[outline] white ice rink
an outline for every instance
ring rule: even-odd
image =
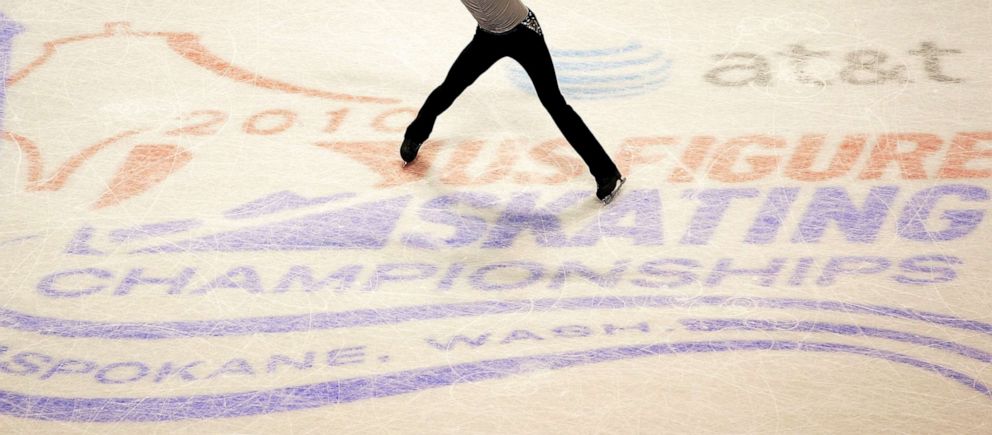
[[[0,2],[0,226],[0,433],[976,433],[992,433],[992,215],[992,47],[992,4],[988,1],[526,1],[541,22],[564,95],[629,178],[619,199],[605,208],[593,197],[594,181],[540,104],[522,70],[508,58],[497,63],[444,113],[416,163],[404,169],[397,150],[405,127],[473,34],[476,22],[456,0],[87,2],[6,0]]]

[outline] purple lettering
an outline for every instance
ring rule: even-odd
[[[395,263],[393,264],[385,264],[379,265],[374,273],[369,278],[363,290],[367,291],[371,291],[379,288],[382,283],[393,281],[410,281],[427,279],[433,276],[437,273],[437,266],[424,263]],[[410,273],[401,273],[396,271],[410,270]]]
[[[192,251],[216,251],[227,252],[250,251],[289,251],[327,249],[380,249],[386,246],[398,220],[409,200],[409,196],[366,203],[355,206],[252,227],[208,235],[197,238],[177,241],[162,245],[148,247],[133,252],[138,253],[154,253]]]
[[[549,285],[550,288],[561,289],[571,274],[579,274],[585,281],[595,283],[601,288],[611,288],[615,287],[630,264],[630,260],[621,260],[615,262],[613,267],[610,271],[603,274],[598,273],[588,268],[584,265],[578,262],[566,262],[562,264]]]
[[[93,256],[106,255],[105,253],[92,247],[90,242],[96,229],[90,226],[84,226],[77,230],[73,238],[69,243],[66,249],[65,253],[75,255],[88,255]]]
[[[97,366],[96,362],[68,359],[63,359],[54,364],[49,370],[39,377],[39,379],[44,380],[48,379],[57,374],[84,374],[93,371]]]
[[[592,329],[586,326],[580,325],[568,325],[554,328],[552,330],[556,337],[565,338],[569,338],[586,337],[592,335],[593,333]]]
[[[432,338],[426,339],[426,342],[433,347],[438,350],[451,351],[458,343],[463,343],[473,348],[481,346],[487,343],[490,333],[486,333],[474,339],[462,335],[458,335],[451,338],[445,343],[441,343]]]
[[[232,268],[225,274],[218,277],[205,286],[193,291],[192,294],[205,294],[210,290],[218,288],[235,289],[243,289],[251,293],[262,293],[263,291],[258,274],[252,266],[240,266]]]
[[[534,232],[537,241],[541,246],[560,247],[566,245],[566,236],[562,233],[560,220],[558,214],[580,201],[588,197],[588,192],[571,192],[563,195],[543,209],[536,207],[537,194],[527,193],[514,195],[507,207],[498,219],[487,240],[481,247],[486,248],[505,248],[510,247],[520,234],[529,229]]]
[[[477,209],[491,209],[498,203],[498,198],[494,195],[483,193],[457,193],[443,196],[428,201],[419,212],[421,219],[427,222],[451,226],[455,228],[454,234],[450,237],[442,240],[427,233],[409,233],[403,236],[405,244],[408,246],[426,249],[437,249],[443,247],[458,247],[467,246],[479,240],[484,234],[487,228],[487,222],[482,217],[458,214],[449,210],[455,206],[462,203]]]
[[[703,341],[665,341],[623,346],[456,363],[395,372],[361,376],[303,385],[226,393],[201,394],[166,397],[148,397],[144,395],[105,398],[40,396],[9,392],[5,393],[6,408],[11,416],[61,422],[102,422],[120,425],[124,422],[152,422],[202,420],[257,416],[266,414],[344,405],[389,397],[409,397],[421,392],[480,382],[494,382],[538,371],[553,370],[640,359],[656,359],[664,355],[717,355],[726,352],[796,352],[814,358],[820,355],[853,355],[908,367],[936,376],[983,399],[992,396],[992,389],[981,380],[950,367],[880,348],[819,341],[809,337],[800,337],[801,341],[773,338],[756,340],[710,339]],[[954,351],[958,353],[967,352],[987,364],[988,355],[980,350],[936,338],[897,331],[846,325],[815,324],[812,331],[846,335],[856,330],[860,334]],[[735,326],[713,325],[701,331]]]
[[[890,265],[890,261],[884,257],[864,256],[847,256],[843,257],[835,257],[830,260],[824,268],[823,274],[817,279],[817,284],[821,286],[826,286],[834,284],[837,276],[844,274],[853,275],[867,275],[880,273],[888,269]]]
[[[922,190],[913,196],[905,207],[897,225],[900,236],[907,239],[919,241],[946,241],[958,239],[967,236],[982,222],[985,214],[984,210],[945,210],[940,218],[948,222],[947,228],[939,231],[931,231],[926,224],[938,201],[945,196],[954,195],[966,201],[988,201],[990,197],[988,190],[978,186],[957,184],[936,186]]]
[[[758,189],[750,188],[729,188],[725,189],[705,189],[695,194],[691,191],[687,191],[685,196],[698,198],[703,204],[698,207],[691,221],[690,227],[686,231],[681,240],[681,244],[698,245],[708,244],[717,227],[722,220],[733,199],[746,198],[752,198],[759,195]]]
[[[697,274],[690,271],[680,270],[669,270],[662,267],[670,264],[686,268],[697,269],[702,266],[696,261],[691,259],[677,258],[663,259],[650,261],[643,264],[639,270],[642,274],[658,277],[674,277],[679,279],[676,281],[650,281],[642,279],[634,279],[630,281],[637,286],[649,288],[677,288],[695,282],[698,278]]]
[[[798,188],[772,188],[769,193],[765,203],[762,207],[755,219],[745,239],[745,243],[754,244],[768,244],[774,241],[783,222],[787,216],[791,206],[797,198],[799,190]]]
[[[921,277],[915,278],[900,274],[892,278],[898,282],[911,285],[922,285],[952,281],[958,276],[953,268],[940,266],[939,264],[948,265],[964,264],[958,257],[941,255],[926,255],[911,257],[904,260],[900,263],[900,268],[907,273],[914,273],[925,274],[925,278]],[[938,263],[938,265],[928,264],[926,263]]]
[[[196,366],[203,364],[205,361],[195,361],[178,368],[174,367],[172,362],[166,362],[159,370],[154,380],[155,383],[160,383],[169,377],[177,373],[181,379],[188,382],[193,381],[198,379],[195,375],[189,372],[189,370]]]
[[[792,286],[800,286],[805,283],[805,279],[810,268],[814,263],[814,258],[810,257],[801,257],[794,271],[788,282]]]
[[[513,330],[499,343],[503,344],[507,344],[514,341],[525,340],[536,340],[540,341],[545,339],[527,330]]]
[[[235,358],[228,361],[222,366],[206,377],[206,379],[211,379],[223,375],[241,375],[254,376],[256,373],[248,361],[242,358]]]
[[[712,287],[720,284],[726,276],[734,275],[753,276],[758,279],[758,284],[767,287],[772,286],[787,262],[787,258],[772,258],[768,266],[764,268],[750,269],[743,268],[739,269],[730,268],[733,260],[728,258],[724,258],[719,260],[713,270],[708,277],[706,281],[706,285]]]
[[[145,377],[149,372],[148,366],[140,362],[135,361],[133,362],[122,362],[110,364],[100,369],[95,376],[96,380],[100,383],[107,384],[121,384],[135,382]],[[129,377],[119,378],[113,378],[108,374],[118,369],[130,369],[134,371]]]
[[[314,352],[306,352],[302,361],[296,361],[286,356],[280,355],[273,355],[271,356],[267,365],[267,373],[274,373],[280,365],[286,365],[291,366],[299,370],[304,370],[312,368],[316,353]]]
[[[327,352],[327,366],[336,366],[356,364],[364,362],[366,357],[365,346],[356,346],[347,348],[335,349]]]
[[[605,335],[614,335],[618,332],[629,331],[640,331],[644,333],[649,333],[650,331],[649,324],[646,322],[641,322],[637,324],[632,326],[623,327],[612,324],[604,324],[602,325]]]
[[[631,239],[635,245],[648,246],[663,245],[662,216],[660,195],[658,190],[636,190],[625,194],[616,202],[599,214],[598,218],[588,226],[578,232],[570,242],[570,246],[592,246],[598,243],[604,237],[618,237]],[[631,226],[624,226],[619,224],[632,214],[634,218]]]
[[[844,188],[836,187],[823,187],[816,190],[813,199],[801,221],[799,228],[792,238],[792,243],[818,243],[830,221],[835,221],[849,242],[870,243],[876,239],[880,228],[890,209],[892,201],[900,189],[895,186],[873,187],[867,196],[863,207],[860,211],[853,205]]]
[[[131,270],[127,276],[122,280],[113,294],[116,296],[128,295],[135,286],[140,285],[170,285],[166,293],[171,295],[180,294],[182,290],[190,281],[195,274],[195,269],[191,268],[184,268],[176,277],[164,277],[164,278],[144,276],[144,268],[137,268]]]
[[[40,370],[42,364],[46,365],[51,363],[52,359],[50,356],[35,352],[22,352],[12,356],[11,361],[20,368],[12,368],[9,362],[0,362],[0,372],[10,374],[23,376],[33,374]],[[37,359],[38,363],[32,362],[31,359]]]
[[[274,293],[281,293],[286,292],[293,287],[295,282],[299,282],[305,292],[311,292],[323,290],[326,286],[332,282],[338,283],[333,289],[337,291],[343,291],[349,289],[357,279],[357,277],[363,268],[361,265],[351,265],[345,266],[330,274],[322,280],[316,281],[313,276],[313,272],[310,267],[301,265],[294,265],[283,275],[276,286],[273,290]]]
[[[85,269],[75,269],[54,273],[46,276],[38,283],[37,288],[40,293],[46,296],[53,297],[76,297],[85,296],[98,293],[107,287],[104,285],[95,285],[90,287],[71,289],[67,289],[55,286],[56,282],[64,278],[76,276],[87,276],[98,280],[105,281],[110,279],[114,276],[110,271],[94,268],[87,268]]]
[[[492,291],[524,288],[533,284],[542,278],[545,274],[544,267],[539,263],[524,261],[509,261],[507,262],[497,263],[484,266],[475,271],[470,277],[470,281],[474,288],[486,291]],[[511,269],[516,268],[525,270],[528,276],[515,282],[497,283],[488,282],[485,277],[492,271]]]
[[[444,276],[439,283],[437,289],[442,291],[446,291],[451,289],[456,278],[462,273],[466,266],[464,263],[457,262],[451,264],[448,269]]]

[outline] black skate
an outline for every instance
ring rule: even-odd
[[[417,156],[419,149],[423,142],[415,142],[409,139],[404,139],[401,146],[400,151],[401,157],[404,161],[406,165],[410,164]]]
[[[597,190],[596,195],[598,199],[604,203],[604,205],[609,204],[618,194],[622,186],[627,179],[620,174],[619,174],[604,180],[597,180]]]

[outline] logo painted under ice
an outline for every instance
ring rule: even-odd
[[[626,97],[645,94],[658,88],[668,81],[672,62],[660,51],[648,50],[639,43],[634,42],[622,47],[585,50],[550,50],[555,63],[555,68],[563,95],[568,98],[585,99],[592,99]],[[526,72],[519,65],[512,63],[509,71],[510,79],[517,87],[533,95],[537,94]]]

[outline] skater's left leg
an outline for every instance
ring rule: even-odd
[[[408,127],[405,134],[405,138],[419,143],[425,141],[429,137],[438,116],[449,108],[459,96],[487,70],[503,56],[493,37],[486,34],[481,30],[477,29],[475,36],[455,60],[442,83],[431,92],[412,123]]]
[[[514,40],[510,56],[522,66],[531,79],[540,100],[566,139],[588,166],[591,173],[600,185],[620,177],[619,170],[581,118],[565,100],[559,88],[551,56],[543,37],[530,29],[513,33]]]
[[[449,108],[460,94],[497,61],[503,56],[499,45],[495,43],[493,37],[477,28],[474,38],[456,59],[443,82],[428,97],[412,123],[407,127],[400,150],[401,157],[408,165],[415,159],[422,143],[430,136],[436,120],[440,114]]]

